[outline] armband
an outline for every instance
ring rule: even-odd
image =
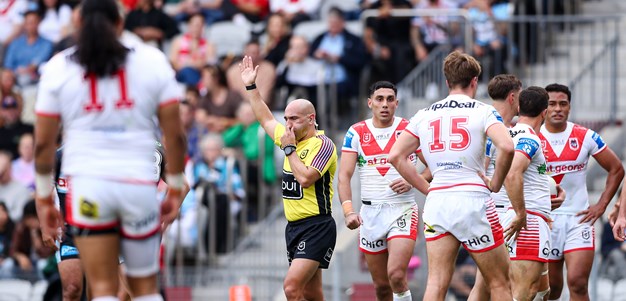
[[[45,198],[49,197],[52,193],[53,187],[53,177],[52,173],[43,174],[37,173],[35,175],[35,187],[36,197],[39,198]]]
[[[166,179],[166,183],[170,189],[182,190],[184,188],[185,184],[185,176],[182,172],[177,174],[166,174],[165,181]]]

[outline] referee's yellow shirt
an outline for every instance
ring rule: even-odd
[[[330,215],[332,211],[331,209],[333,193],[333,181],[337,166],[337,157],[336,148],[331,139],[324,135],[323,131],[318,131],[317,135],[297,143],[296,156],[307,166],[313,168],[319,172],[321,176],[315,183],[307,188],[303,188],[297,181],[293,174],[287,157],[285,157],[283,165],[282,186],[284,209],[286,217],[288,221],[295,221],[312,216],[323,215]],[[280,124],[276,126],[274,134],[274,143],[278,146],[282,148],[280,140],[286,130],[284,125]]]

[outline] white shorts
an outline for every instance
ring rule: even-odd
[[[560,261],[565,253],[576,251],[588,250],[595,251],[595,230],[592,224],[588,223],[579,223],[582,216],[569,215],[565,214],[552,214],[553,224],[552,222],[551,239],[551,244],[552,248],[549,257],[549,261]]]
[[[68,177],[68,190],[66,202],[67,223],[79,229],[83,233],[110,233],[119,231],[124,238],[133,239],[144,239],[157,234],[160,230],[160,205],[157,199],[156,185],[130,183],[87,177]]]
[[[523,260],[544,262],[548,262],[549,253],[551,249],[550,240],[550,229],[547,220],[542,216],[535,213],[527,212],[527,228],[521,230],[517,239],[512,241],[506,242],[507,249],[511,260]],[[516,216],[515,211],[511,209],[503,215],[502,224],[504,228],[507,228]]]
[[[464,248],[471,252],[484,252],[495,248],[503,243],[503,229],[498,219],[494,203],[489,194],[480,192],[455,192],[430,192],[426,199],[423,215],[425,237],[427,242],[439,239],[447,235],[452,235],[463,244]]]
[[[406,238],[416,240],[417,236],[418,214],[418,205],[414,202],[408,202],[406,203],[363,205],[361,207],[360,213],[363,223],[360,227],[359,247],[362,252],[369,254],[378,254],[387,252],[387,241],[396,238]]]

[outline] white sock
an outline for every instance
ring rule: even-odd
[[[161,295],[159,294],[153,294],[149,295],[146,295],[138,297],[133,298],[132,300],[135,301],[163,301],[163,299]]]
[[[407,291],[399,293],[393,293],[393,301],[411,301],[412,299],[410,290],[407,290]]]
[[[101,297],[93,298],[92,301],[118,301],[120,300],[116,297],[112,296],[103,296]]]
[[[547,290],[541,291],[536,293],[535,297],[534,297],[533,301],[543,301],[544,296],[548,294],[550,290],[548,288]]]
[[[549,301],[561,301],[561,298],[560,297],[556,299],[549,299]]]

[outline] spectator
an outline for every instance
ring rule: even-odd
[[[176,79],[182,83],[193,86],[197,85],[201,77],[201,68],[208,63],[215,63],[217,60],[215,46],[203,37],[204,25],[204,16],[200,14],[195,14],[189,20],[187,32],[175,39],[170,50],[170,59],[176,72]]]
[[[244,47],[243,55],[251,57],[254,65],[259,65],[259,71],[260,75],[257,80],[259,91],[266,102],[270,105],[273,99],[273,90],[275,85],[276,75],[276,69],[274,65],[268,61],[263,59],[261,55],[261,48],[259,42],[256,40],[251,40]],[[228,85],[230,89],[237,92],[241,95],[245,95],[246,91],[245,87],[242,82],[240,76],[240,71],[237,64],[233,64],[227,71],[227,77]]]
[[[486,73],[483,77],[489,78],[502,73],[506,73],[505,61],[506,59],[506,51],[505,46],[496,29],[493,13],[490,4],[490,0],[471,0],[465,6],[468,10],[469,17],[474,31],[474,40],[472,53],[479,61],[480,59]]]
[[[187,86],[186,89],[185,94],[185,98],[189,104],[191,104],[195,109],[199,105],[200,99],[200,93],[197,87],[195,86]]]
[[[196,106],[192,104],[189,100],[186,99],[181,102],[179,107],[181,119],[181,122],[185,131],[187,139],[187,153],[190,158],[195,161],[199,160],[201,157],[199,150],[199,142],[202,137],[207,133],[207,128],[201,125],[197,122],[195,118],[196,110]]]
[[[246,194],[244,189],[242,180],[238,168],[228,172],[227,159],[223,152],[224,143],[220,135],[210,134],[202,139],[200,146],[202,154],[202,160],[196,163],[194,167],[194,178],[196,183],[205,183],[209,188],[204,193],[215,193],[216,199],[216,232],[217,252],[222,253],[226,253],[226,240],[228,228],[228,219],[233,218],[238,215],[241,209],[240,200],[244,198]],[[206,194],[202,198],[206,206],[208,199]]]
[[[0,0],[0,63],[4,57],[4,53],[9,43],[13,41],[19,34],[21,32],[23,20],[23,13],[27,8],[28,1],[24,0]]]
[[[156,45],[159,49],[163,49],[163,41],[171,39],[179,33],[178,27],[176,23],[171,17],[155,6],[156,0],[140,0],[137,7],[128,14],[125,19],[125,29],[134,33],[140,37],[144,42]]]
[[[258,218],[260,198],[265,196],[260,194],[259,187],[259,181],[263,181],[267,184],[272,184],[276,182],[276,177],[274,159],[274,144],[271,138],[260,128],[260,124],[256,119],[250,103],[244,102],[239,107],[237,111],[237,124],[224,132],[222,136],[226,147],[237,147],[242,149],[246,162],[247,177],[245,186],[248,195],[250,195],[247,216],[249,221],[256,221]],[[262,179],[258,177],[260,167],[262,170]],[[262,148],[264,157],[259,160]],[[263,136],[261,139],[259,135]]]
[[[407,17],[391,17],[391,10],[401,8],[412,8],[411,2],[403,0],[382,0],[372,5],[371,9],[378,9],[380,15],[375,18],[368,18],[366,22],[366,26],[363,37],[369,53],[371,54],[374,60],[372,64],[372,76],[371,81],[387,80],[396,83],[402,80],[406,74],[408,74],[416,64],[415,53],[410,42],[410,37],[411,19]]]
[[[14,265],[13,261],[10,257],[10,250],[11,242],[15,225],[11,218],[10,218],[8,210],[4,202],[0,202],[0,279],[5,278],[12,278],[12,270]]]
[[[10,254],[16,263],[16,268],[15,272],[18,277],[30,280],[38,280],[40,272],[46,264],[46,259],[54,253],[52,249],[44,246],[39,226],[39,221],[36,208],[35,201],[29,200],[23,207],[22,219],[18,221],[13,235],[10,250]]]
[[[626,278],[626,242],[621,242],[614,239],[612,227],[608,221],[604,223],[601,239],[601,247],[600,249],[603,261],[599,272],[601,276],[605,277],[614,281]]]
[[[29,189],[31,193],[34,192],[35,184],[34,148],[34,136],[30,133],[25,133],[20,137],[18,149],[19,157],[13,160],[12,165],[12,178],[20,183]]]
[[[412,19],[411,34],[411,40],[414,49],[416,61],[419,62],[423,61],[433,49],[440,45],[451,43],[454,47],[458,47],[458,39],[452,40],[449,34],[450,30],[450,17],[446,16],[426,16],[422,17],[416,17]],[[456,5],[446,0],[428,0],[421,1],[414,7],[418,11],[424,9],[456,9]]]
[[[24,33],[13,40],[8,46],[5,57],[4,66],[16,73],[18,84],[21,86],[32,84],[37,82],[39,77],[38,69],[40,65],[48,60],[52,53],[52,43],[46,39],[39,36],[38,29],[40,22],[40,18],[36,10],[27,11],[24,17]]]
[[[298,36],[293,36],[290,41],[290,45],[284,60],[277,66],[277,87],[286,87],[288,99],[292,95],[297,95],[297,98],[302,98],[309,99],[316,108],[317,104],[317,88],[320,72],[323,72],[323,66],[322,62],[309,56],[309,43],[304,37]],[[282,101],[286,103],[287,99],[283,99]]]
[[[203,21],[207,24],[205,25],[210,25],[216,22],[224,19],[224,14],[221,9],[223,0],[182,0],[178,5],[176,9],[177,13],[175,17],[176,21],[179,23],[189,20],[192,16],[196,14],[200,14],[204,16]]]
[[[270,3],[270,9],[272,13],[276,13],[282,15],[292,28],[296,28],[297,24],[303,21],[308,21],[317,18],[321,1],[319,0],[272,0]]]
[[[0,201],[4,202],[9,212],[9,214],[12,220],[17,221],[21,220],[24,206],[31,197],[31,194],[25,186],[12,178],[11,163],[11,155],[5,152],[0,152]]]
[[[228,86],[224,72],[220,67],[208,65],[202,69],[202,87],[201,94],[203,95],[199,105],[198,120],[201,124],[205,125],[208,130],[213,133],[221,133],[228,128],[236,123],[236,110],[243,101],[241,94],[228,88]]]
[[[18,145],[20,137],[25,133],[33,133],[33,127],[22,122],[20,118],[23,105],[22,97],[14,91],[14,77],[11,71],[7,69],[0,71],[0,150],[5,150],[10,152],[13,158],[17,158],[18,154]]]
[[[269,12],[270,8],[269,0],[230,0],[231,4],[234,5],[238,12],[242,14],[249,22],[253,23],[257,23],[263,21],[267,16]]]
[[[57,44],[64,36],[62,31],[66,28],[70,25],[72,17],[72,10],[69,5],[62,3],[61,0],[38,0],[38,4],[37,11],[41,21],[39,24],[38,29],[39,35],[43,38]]]
[[[265,59],[276,66],[282,61],[289,47],[291,37],[289,25],[285,20],[283,16],[278,14],[272,14],[268,20],[267,27],[267,39],[261,52]]]
[[[311,47],[311,52],[314,58],[324,61],[326,65],[326,71],[325,80],[327,84],[332,82],[337,83],[338,87],[339,99],[344,99],[339,104],[340,111],[346,111],[349,107],[349,102],[345,98],[358,95],[358,89],[361,71],[367,60],[366,50],[362,40],[345,29],[345,22],[343,11],[336,7],[332,7],[329,12],[328,17],[328,31],[315,38]],[[323,116],[326,112],[320,112]]]

